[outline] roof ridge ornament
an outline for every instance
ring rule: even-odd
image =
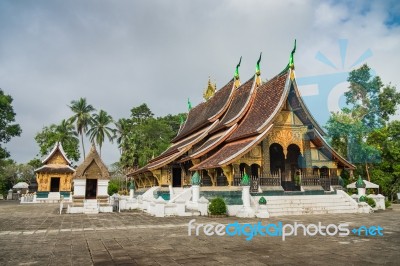
[[[242,57],[241,55],[239,62],[236,67],[234,75],[234,80],[235,88],[237,88],[241,85],[239,73],[239,68],[241,64]]]
[[[290,55],[289,63],[289,67],[292,69],[294,69],[294,54],[296,50],[296,38],[294,42],[294,47]]]
[[[193,108],[192,107],[189,97],[187,103],[188,107],[188,111],[189,111]]]
[[[260,69],[260,65],[262,54],[262,52],[260,52],[260,55],[258,60],[256,64],[256,84],[257,86],[261,85],[262,82],[260,76],[261,72]]]
[[[216,89],[216,84],[213,85],[211,82],[210,78],[209,76],[208,83],[208,84],[204,91],[203,96],[204,100],[206,101],[208,100],[215,95]]]

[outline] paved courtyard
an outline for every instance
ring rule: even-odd
[[[246,242],[246,236],[216,236],[206,236],[201,229],[199,236],[193,236],[197,230],[192,230],[192,236],[188,236],[188,224],[192,217],[155,218],[138,211],[130,212],[87,215],[78,214],[74,215],[65,214],[59,215],[57,204],[23,205],[9,201],[0,201],[0,265],[289,265],[367,265],[376,264],[399,265],[400,257],[400,206],[395,205],[392,210],[376,212],[372,214],[357,214],[289,216],[264,220],[251,219],[195,217],[195,224],[217,223],[226,224],[235,222],[255,224],[261,220],[263,224],[272,223],[293,224],[297,222],[305,225],[321,223],[323,225],[348,223],[350,229],[366,226],[382,226],[384,236],[359,236],[352,233],[348,236],[303,236],[301,230],[298,236],[289,236],[283,241],[281,236],[254,236],[252,240]]]

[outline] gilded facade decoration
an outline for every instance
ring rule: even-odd
[[[287,155],[287,149],[290,144],[295,144],[299,147],[303,154],[304,150],[303,141],[303,136],[305,133],[307,129],[303,127],[275,127],[269,137],[268,136],[270,145],[271,144],[276,143],[281,145],[283,149],[285,156]]]

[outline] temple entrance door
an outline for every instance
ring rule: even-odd
[[[50,192],[59,192],[60,184],[60,178],[58,177],[51,177],[50,190]]]
[[[275,174],[279,172],[280,169],[281,173],[281,182],[283,187],[285,188],[284,186],[285,178],[284,180],[285,162],[285,156],[283,152],[283,149],[281,145],[276,143],[272,143],[269,148],[270,158],[270,170],[271,174]]]
[[[295,144],[290,144],[287,149],[287,165],[289,166],[290,172],[290,177],[289,175],[290,181],[291,181],[293,186],[293,190],[300,190],[300,174],[299,159],[301,155],[300,148]]]
[[[181,174],[181,170],[182,172],[181,168],[173,168],[172,171],[172,186],[175,187],[181,187],[182,185]]]
[[[96,199],[97,193],[97,179],[86,179],[86,187],[85,198],[88,199]]]
[[[271,173],[275,173],[279,171],[279,168],[283,174],[284,170],[285,172],[285,155],[284,155],[282,146],[276,143],[274,143],[269,147],[270,157],[270,169]]]

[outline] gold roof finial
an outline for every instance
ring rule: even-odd
[[[203,96],[203,97],[205,100],[206,101],[210,99],[212,97],[213,97],[216,91],[216,83],[214,86],[211,82],[210,76],[208,79],[208,84],[204,91]]]

